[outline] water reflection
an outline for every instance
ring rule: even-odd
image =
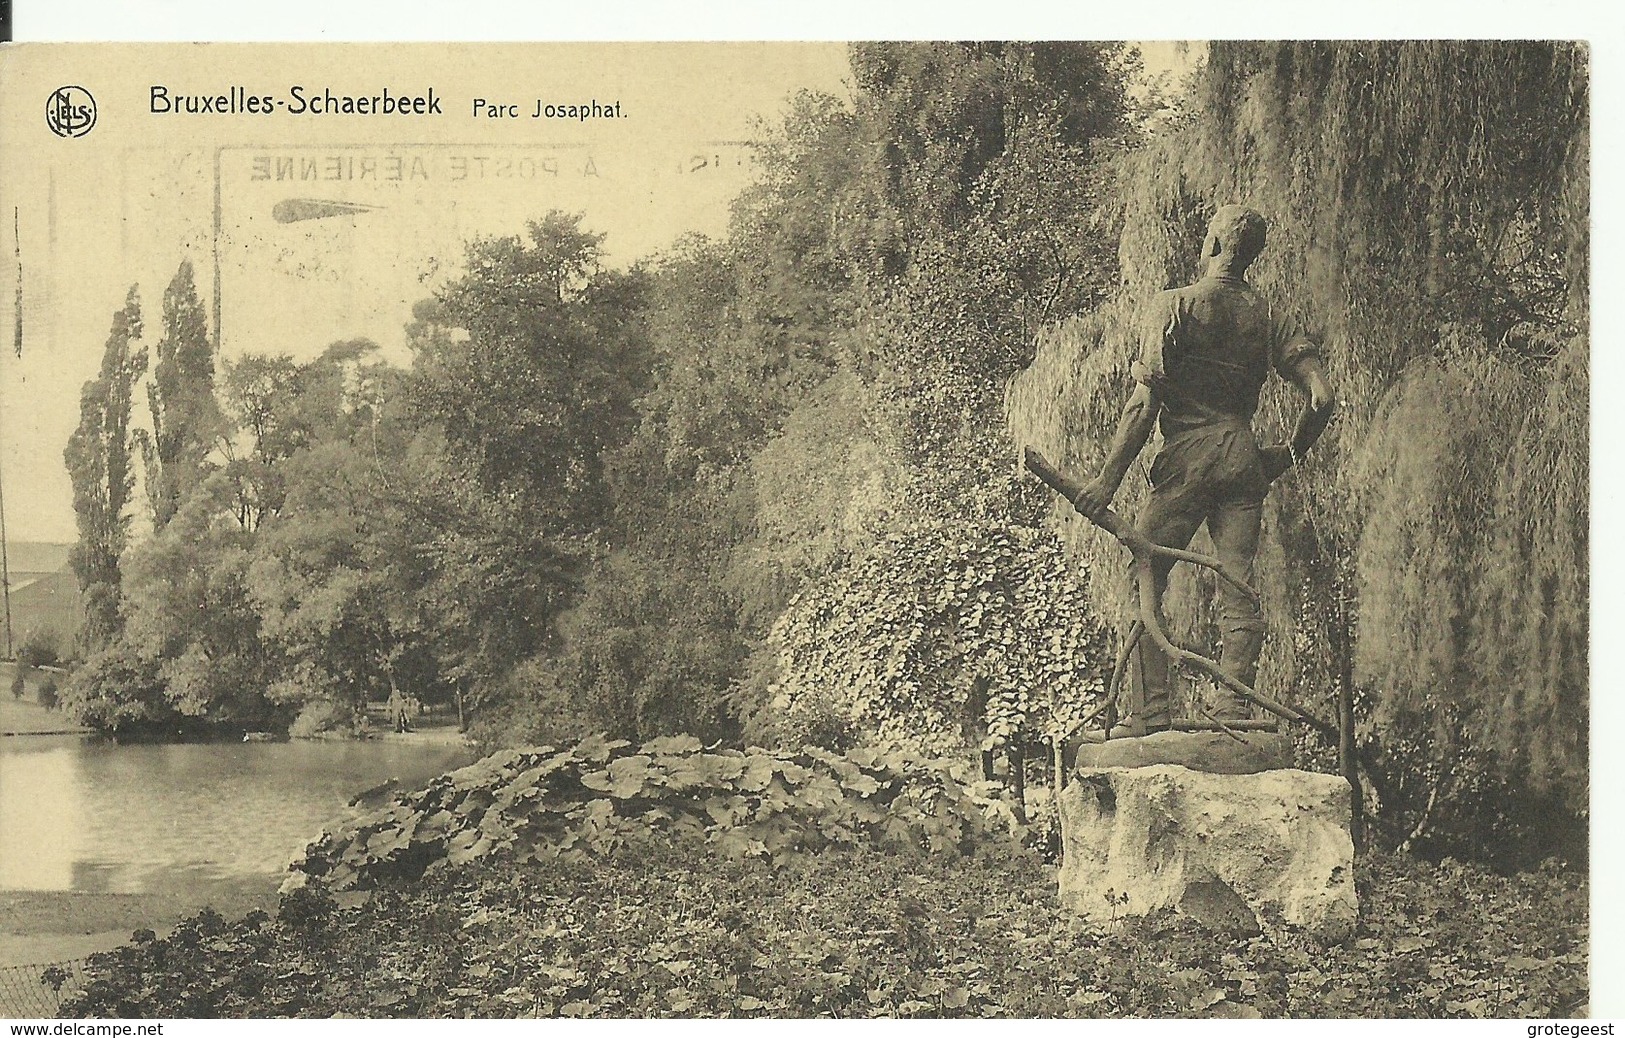
[[[184,892],[275,885],[285,873],[286,865],[322,827],[340,813],[353,793],[396,777],[409,788],[472,758],[465,749],[398,742],[192,745],[119,745],[89,740],[16,737],[0,745],[0,889],[114,892]]]

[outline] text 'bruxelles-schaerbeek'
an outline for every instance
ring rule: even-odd
[[[280,113],[296,115],[440,115],[442,98],[433,87],[416,94],[398,93],[387,88],[362,94],[336,93],[329,86],[317,90],[300,85],[290,86],[284,95],[253,92],[243,86],[232,86],[219,93],[182,93],[161,85],[150,87],[150,113],[157,114],[266,115]]]

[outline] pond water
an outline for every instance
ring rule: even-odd
[[[80,737],[21,736],[0,740],[0,890],[70,890],[117,893],[181,893],[198,896],[217,890],[274,889],[287,875],[287,865],[327,823],[344,814],[351,796],[395,777],[407,789],[420,787],[429,777],[470,762],[474,755],[463,747],[402,741],[123,745]]]

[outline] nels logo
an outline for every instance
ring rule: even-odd
[[[78,86],[65,86],[57,89],[50,94],[46,104],[46,122],[49,129],[57,135],[66,138],[77,138],[88,134],[95,124],[97,114],[94,98],[85,88]]]

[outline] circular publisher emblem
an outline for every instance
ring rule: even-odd
[[[95,125],[97,114],[94,98],[87,90],[79,86],[63,86],[52,92],[46,104],[46,124],[52,132],[64,138],[75,138],[85,136]]]

